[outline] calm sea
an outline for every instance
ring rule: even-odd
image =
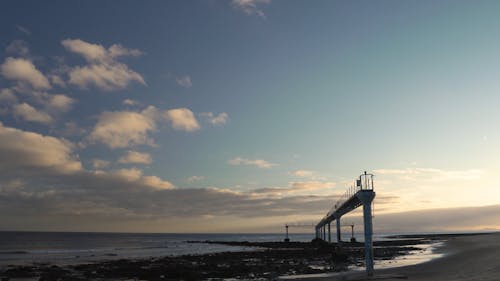
[[[42,263],[69,264],[109,259],[169,256],[173,256],[189,254],[199,254],[230,251],[252,250],[252,248],[200,243],[189,243],[185,241],[203,241],[207,240],[228,241],[283,241],[284,234],[147,234],[125,233],[86,233],[40,232],[0,232],[0,265]],[[290,237],[293,241],[309,241],[313,238],[312,234],[297,234]]]
[[[200,243],[187,243],[187,241],[203,241],[207,240],[228,241],[250,241],[254,242],[279,241],[284,240],[284,234],[147,234],[125,233],[74,233],[52,232],[0,232],[0,267],[12,264],[27,264],[40,263],[63,264],[73,264],[103,260],[126,258],[173,256],[192,254],[200,254],[229,251],[255,250],[252,248]],[[291,234],[289,238],[293,241],[311,241],[313,234]],[[383,236],[375,235],[374,240],[383,240]],[[362,237],[357,237],[358,241],[362,241]],[[348,236],[343,238],[347,240]]]

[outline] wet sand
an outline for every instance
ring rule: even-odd
[[[335,276],[294,279],[297,280],[306,280],[310,281],[329,280],[335,281],[340,280],[401,280],[424,281],[496,281],[500,280],[500,233],[489,234],[466,236],[449,237],[446,242],[442,250],[445,254],[444,257],[420,264],[396,268],[379,270],[375,269],[375,275],[371,278],[367,278],[364,272],[350,272],[340,273]]]

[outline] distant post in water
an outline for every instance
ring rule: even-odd
[[[352,243],[356,242],[356,238],[354,236],[354,224],[352,224],[350,225],[351,229],[351,240],[350,238],[351,243]]]
[[[286,231],[286,236],[284,240],[284,242],[290,242],[289,235],[289,230],[288,232],[289,225],[287,224],[285,225]]]

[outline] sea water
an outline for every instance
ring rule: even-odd
[[[202,254],[231,251],[243,251],[254,250],[256,248],[202,243],[190,243],[186,241],[247,241],[256,242],[283,241],[284,234],[149,234],[127,233],[104,233],[38,232],[0,232],[0,265],[16,264],[14,265],[40,263],[63,264],[76,264],[85,262],[126,258],[137,258],[186,255],[193,254]],[[296,234],[289,237],[294,241],[311,241],[313,237],[309,234]]]

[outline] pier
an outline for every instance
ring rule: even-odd
[[[320,221],[315,227],[316,238],[318,238],[331,243],[331,224],[334,220],[336,223],[336,231],[337,241],[340,246],[342,242],[341,237],[341,220],[342,216],[352,211],[361,206],[363,207],[364,234],[366,271],[368,276],[373,276],[373,238],[372,211],[372,203],[375,197],[373,181],[374,174],[369,174],[365,171],[356,181],[355,185],[350,187],[337,201],[330,210]]]

